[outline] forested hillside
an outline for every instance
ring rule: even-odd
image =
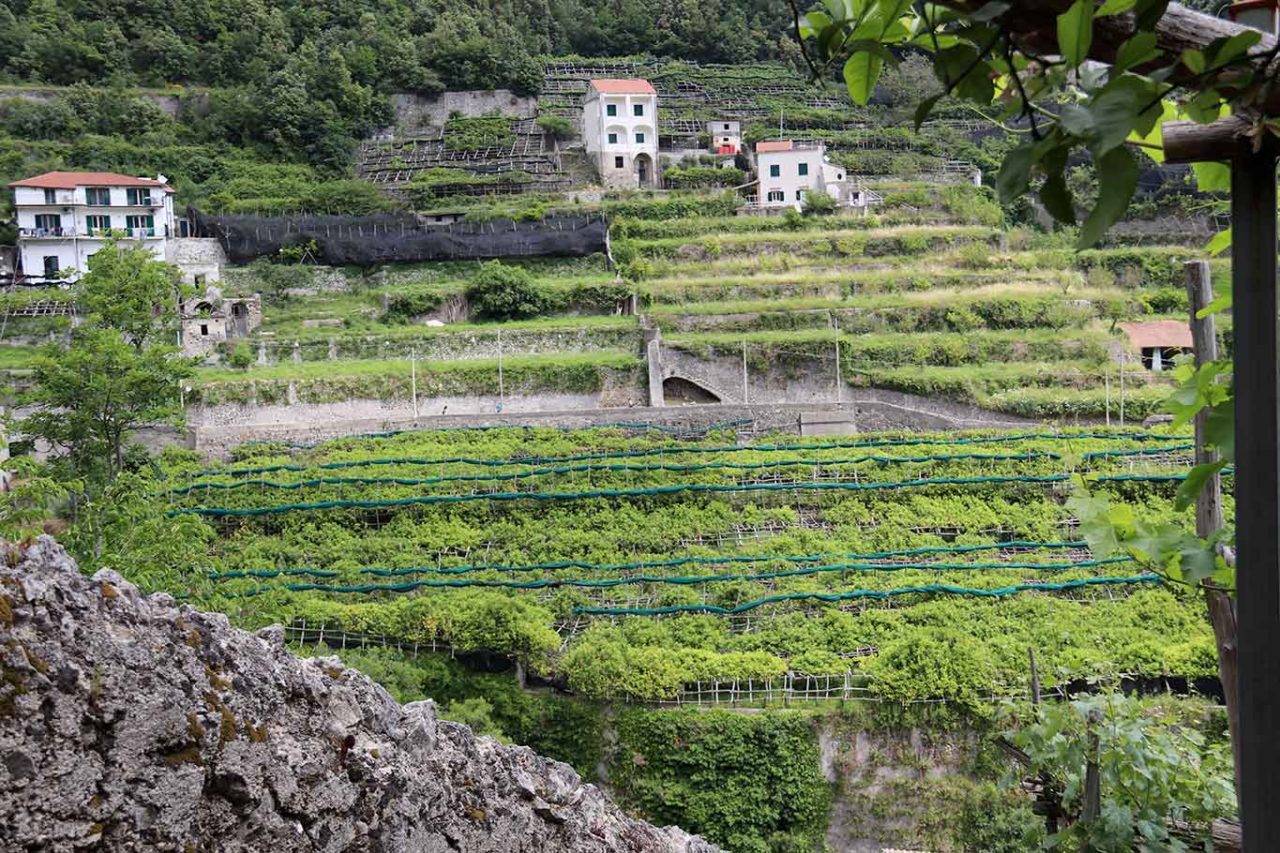
[[[172,83],[244,88],[252,92],[271,86],[296,86],[308,63],[320,57],[332,84],[346,77],[368,90],[432,93],[442,90],[505,87],[532,92],[542,78],[533,57],[542,54],[622,55],[640,52],[702,61],[737,62],[776,57],[794,45],[780,42],[791,19],[787,5],[775,0],[664,3],[659,0],[513,0],[509,2],[468,2],[464,0],[333,0],[326,2],[279,0],[168,2],[139,4],[109,0],[8,0],[0,5],[0,75],[13,81],[37,81],[65,85],[84,80],[154,86]],[[315,79],[314,93],[326,99],[340,94]]]

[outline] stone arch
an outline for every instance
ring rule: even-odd
[[[666,377],[663,381],[663,395],[666,405],[696,405],[717,404],[722,402],[722,396],[715,391],[693,380],[681,376],[673,375]]]
[[[651,187],[657,185],[656,165],[652,157],[647,153],[639,153],[634,158],[634,168],[638,186],[643,187]]]

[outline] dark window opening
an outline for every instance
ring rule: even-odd
[[[663,387],[664,397],[668,405],[687,405],[716,404],[721,402],[720,397],[715,393],[692,381],[679,377],[671,377],[663,380]]]
[[[614,159],[615,168],[624,168],[624,158],[621,156],[616,156]]]

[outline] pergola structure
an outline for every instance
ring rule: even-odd
[[[1232,261],[1234,348],[1236,591],[1234,610],[1225,593],[1209,593],[1211,611],[1224,605],[1236,624],[1234,647],[1224,646],[1219,632],[1225,693],[1238,696],[1238,724],[1235,732],[1243,848],[1248,853],[1280,852],[1280,435],[1280,352],[1277,340],[1277,200],[1276,171],[1280,142],[1262,122],[1280,117],[1280,53],[1275,35],[1267,34],[1248,52],[1260,82],[1233,102],[1234,115],[1204,126],[1191,122],[1167,122],[1161,130],[1166,163],[1229,162],[1231,171]],[[1245,26],[1171,3],[1155,26],[1156,46],[1164,57],[1130,70],[1153,70],[1187,50],[1202,50],[1213,42],[1248,30]],[[1045,55],[1058,54],[1056,19],[1072,5],[1072,0],[1012,0],[998,16],[999,23],[1029,49]],[[1111,64],[1122,44],[1137,32],[1134,12],[1094,17],[1089,59]],[[986,5],[986,0],[942,0],[943,4],[972,15]],[[1166,81],[1194,84],[1196,74],[1180,63]],[[1245,0],[1248,7],[1271,6],[1268,25],[1274,26],[1276,0]],[[1228,659],[1234,655],[1238,682],[1232,685]],[[1215,631],[1219,628],[1221,612],[1215,614]]]

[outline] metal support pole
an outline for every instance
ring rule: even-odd
[[[1125,424],[1125,360],[1127,356],[1122,354],[1119,369],[1120,388],[1119,413],[1119,424],[1122,428]]]
[[[499,392],[500,404],[505,402],[504,373],[501,329],[497,329],[498,368]]]
[[[836,400],[837,403],[842,402],[842,381],[840,357],[840,332],[838,323],[838,319],[833,317],[834,334],[835,366]]]
[[[419,413],[417,397],[416,364],[416,347],[411,350],[411,390],[414,416],[415,420],[419,417]]]
[[[743,405],[749,405],[748,369],[747,362],[747,342],[744,338],[742,341],[742,399]]]
[[[1111,400],[1110,377],[1110,371],[1107,369],[1104,376],[1105,398],[1105,420],[1107,427],[1111,426]]]
[[[1277,344],[1277,237],[1276,140],[1264,138],[1262,151],[1236,153],[1231,164],[1232,259],[1234,339],[1234,392],[1236,464],[1237,585],[1240,697],[1241,811],[1244,853],[1280,850],[1280,778],[1280,664],[1280,449],[1280,375]]]

